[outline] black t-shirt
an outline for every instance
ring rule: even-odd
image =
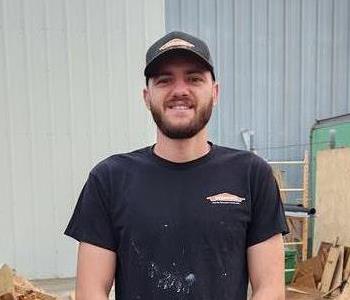
[[[212,145],[210,152],[201,158],[185,163],[174,163],[161,158],[153,153],[152,146],[129,153],[114,155],[101,162],[92,170],[84,187],[65,233],[79,241],[93,244],[117,252],[116,285],[116,299],[121,300],[131,300],[135,299],[154,300],[194,299],[199,300],[234,300],[246,299],[248,276],[246,251],[248,247],[265,240],[278,233],[288,232],[278,189],[270,167],[264,160],[249,152]]]

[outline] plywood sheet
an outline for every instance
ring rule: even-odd
[[[326,293],[330,290],[332,281],[337,264],[340,252],[340,248],[338,247],[332,247],[330,250],[324,270],[322,275],[321,284],[321,292]]]
[[[315,221],[315,239],[313,252],[315,256],[321,241],[334,242],[337,237],[339,237],[339,244],[345,245],[350,245],[350,225],[349,221],[350,201],[350,148],[344,148],[342,149],[337,149],[320,151],[317,156],[316,181],[316,203],[317,217]]]

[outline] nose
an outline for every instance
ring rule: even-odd
[[[173,92],[172,90],[173,97],[181,97],[188,96],[189,94],[189,87],[187,83],[184,79],[180,78],[178,78],[174,83]]]

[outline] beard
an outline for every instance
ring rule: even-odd
[[[150,108],[152,115],[154,121],[161,132],[166,136],[171,139],[186,139],[191,138],[203,129],[207,124],[211,116],[213,107],[213,98],[211,98],[207,105],[200,108],[195,112],[195,116],[187,124],[181,125],[174,125],[165,118],[161,110],[155,106],[151,105]]]

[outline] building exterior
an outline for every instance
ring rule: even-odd
[[[254,146],[258,153],[267,159],[301,159],[304,150],[308,149],[309,133],[314,120],[350,112],[350,3],[346,0],[313,0],[305,1],[283,0],[198,0],[194,1],[174,0],[119,0],[33,1],[5,0],[0,2],[0,138],[0,263],[7,263],[29,278],[69,277],[75,274],[76,243],[62,234],[74,207],[81,188],[92,166],[112,153],[127,151],[154,142],[154,129],[149,115],[142,104],[144,54],[149,44],[164,33],[178,29],[197,34],[207,41],[212,51],[221,88],[220,102],[215,111],[210,126],[211,139],[217,143],[238,148],[250,147],[246,132],[254,131]],[[298,176],[294,173],[292,180],[298,181]]]

